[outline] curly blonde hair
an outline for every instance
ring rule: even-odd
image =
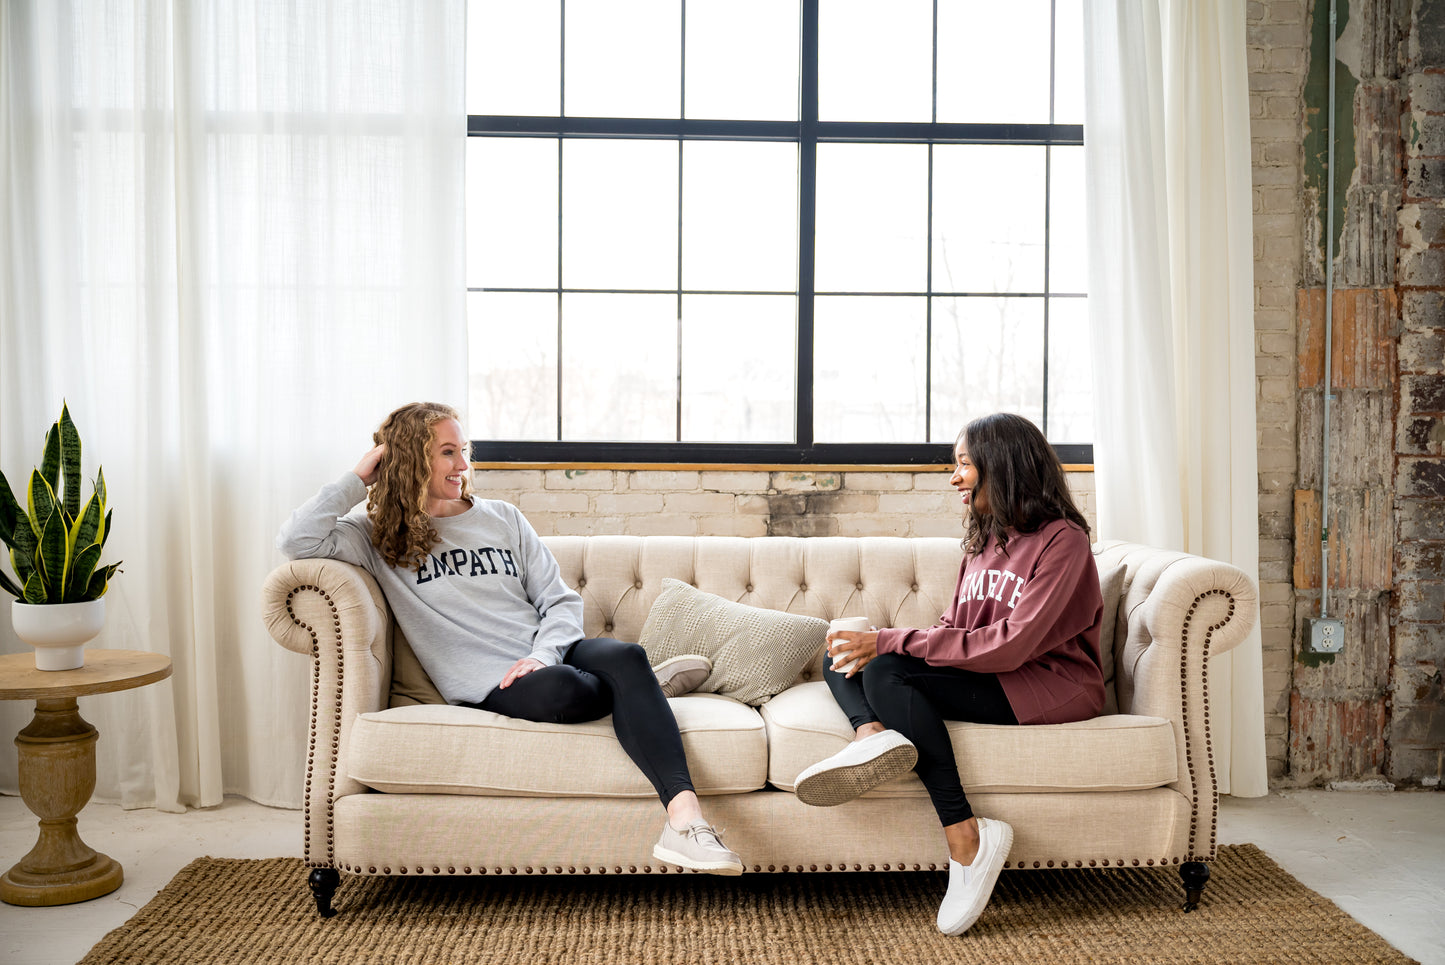
[[[420,402],[402,406],[388,415],[373,435],[374,443],[387,446],[378,468],[377,480],[368,491],[367,513],[372,525],[372,542],[390,566],[418,570],[439,538],[426,506],[437,423],[449,419],[460,421],[457,411],[444,404]],[[465,498],[470,492],[469,478],[463,475],[462,494]]]

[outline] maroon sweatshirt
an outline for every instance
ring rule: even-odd
[[[997,675],[1016,717],[1022,724],[1071,722],[1096,717],[1104,705],[1104,687],[1099,655],[1102,597],[1094,559],[1085,530],[1060,518],[1031,533],[1012,535],[1004,554],[991,539],[978,554],[964,560],[952,606],[936,626],[928,629],[884,629],[879,632],[878,651],[903,653],[924,659],[929,665],[954,667]]]

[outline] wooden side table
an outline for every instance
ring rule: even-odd
[[[97,730],[79,715],[77,697],[137,688],[169,677],[173,670],[168,656],[147,651],[86,650],[84,668],[51,672],[35,670],[33,653],[0,655],[0,699],[35,699],[35,718],[17,735],[19,785],[23,801],[39,819],[39,837],[32,850],[0,878],[0,901],[13,905],[46,906],[74,903],[99,897],[118,889],[124,877],[119,863],[87,846],[78,836],[76,816],[88,801],[95,787]]]

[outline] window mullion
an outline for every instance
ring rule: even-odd
[[[817,136],[818,114],[818,45],[819,11],[818,0],[803,0],[801,30],[799,140],[798,320],[796,374],[796,444],[802,447],[812,447],[814,440],[814,318]]]
[[[557,169],[558,222],[557,229],[557,286],[556,412],[557,440],[560,444],[565,438],[563,430],[564,396],[564,377],[563,246],[563,223],[565,203],[564,190],[564,140],[560,135],[557,139],[558,160]],[[566,73],[566,0],[560,0],[558,25],[559,41],[559,64],[558,115],[565,117],[567,88]]]

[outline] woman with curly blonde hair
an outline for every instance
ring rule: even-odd
[[[397,621],[437,689],[448,702],[527,720],[577,724],[611,715],[619,743],[653,785],[668,814],[653,854],[657,859],[702,872],[740,874],[742,863],[705,819],[692,784],[678,727],[665,698],[691,690],[709,675],[712,666],[704,657],[678,657],[653,671],[640,645],[584,636],[581,597],[563,582],[558,564],[519,510],[505,502],[474,498],[469,491],[469,450],[455,409],[435,403],[411,403],[389,414],[373,436],[374,445],[355,466],[293,513],[278,537],[278,548],[290,558],[337,558],[365,568],[379,582]]]

